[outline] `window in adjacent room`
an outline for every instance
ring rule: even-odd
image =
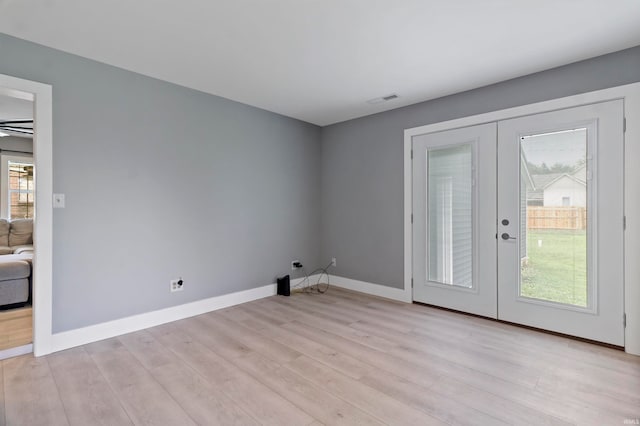
[[[13,219],[33,218],[34,214],[35,198],[34,173],[34,166],[32,157],[10,156],[2,155],[2,177],[1,181],[2,191],[2,200],[0,203],[2,210],[2,218]]]
[[[9,185],[8,190],[10,211],[9,209],[9,219],[26,218],[33,218],[34,206],[34,188],[33,173],[34,167],[32,163],[23,163],[9,162]]]

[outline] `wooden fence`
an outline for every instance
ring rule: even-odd
[[[586,208],[582,207],[555,207],[527,206],[527,223],[528,229],[559,229],[582,230],[586,229],[587,221],[587,215]]]

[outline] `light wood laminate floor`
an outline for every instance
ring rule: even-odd
[[[14,348],[32,343],[32,306],[0,311],[0,350]]]
[[[0,372],[0,423],[11,425],[154,425],[229,424],[252,425],[388,424],[395,425],[464,424],[485,425],[512,424],[572,424],[623,425],[640,419],[640,358],[619,351],[483,319],[417,305],[403,304],[332,288],[327,294],[272,297],[38,358],[24,356],[2,361]]]

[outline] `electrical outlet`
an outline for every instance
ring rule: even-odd
[[[337,266],[337,262],[335,257],[334,256],[331,260],[331,266],[335,267]]]
[[[179,279],[171,280],[170,283],[170,288],[171,292],[182,291],[183,289],[184,282],[183,281],[180,277]]]
[[[301,268],[303,267],[302,263],[298,260],[295,260],[291,262],[291,268],[292,270],[296,270]]]

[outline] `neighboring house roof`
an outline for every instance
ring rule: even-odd
[[[582,181],[586,186],[586,165],[583,165],[575,170],[572,174],[572,176],[580,181]]]
[[[562,173],[549,173],[551,174],[531,175],[531,180],[533,183],[533,189],[529,193],[527,199],[530,201],[540,201],[544,200],[544,188],[564,174]]]
[[[586,186],[586,182],[585,181],[574,176],[576,172],[570,173],[554,173],[535,175],[530,176],[533,183],[533,190],[529,192],[527,199],[531,201],[544,199],[544,190],[552,185],[564,177],[566,177],[576,182]]]
[[[578,183],[582,185],[586,186],[586,181],[583,180],[576,177],[571,174],[566,173],[562,173],[554,179],[550,181],[544,185],[543,190],[546,189],[554,184],[561,179],[565,177]]]
[[[562,176],[567,174],[565,173],[550,173],[548,174],[532,175],[531,177],[534,184],[534,188],[536,191],[540,191],[547,187],[550,184],[555,181]]]

